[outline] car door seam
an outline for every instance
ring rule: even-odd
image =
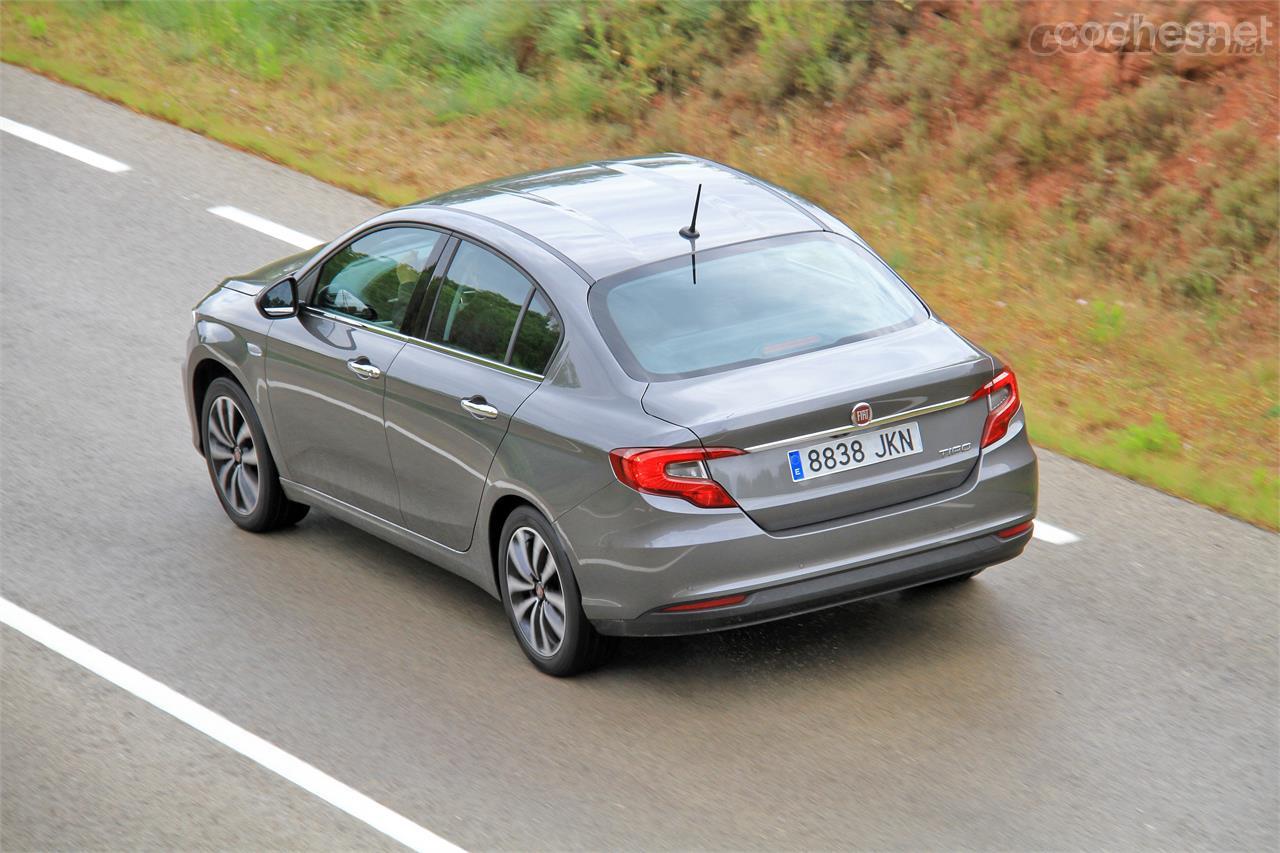
[[[391,468],[397,491],[396,509],[400,520],[396,522],[402,526],[407,526],[407,520],[404,515],[402,489],[399,476],[389,438],[389,425],[386,412],[386,404],[392,368],[407,345],[403,340],[388,364],[382,378],[382,385],[380,419],[383,427],[383,436],[386,447],[388,462]]]
[[[283,461],[286,455],[280,445],[283,440],[277,425],[274,408],[271,397],[271,377],[270,373],[272,332],[279,320],[270,320],[263,339],[262,371],[266,406],[272,427],[272,434],[277,438],[277,452],[272,453],[273,460],[278,470],[287,476],[290,474],[287,465]],[[268,443],[268,451],[272,449]]]

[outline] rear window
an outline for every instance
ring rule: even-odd
[[[655,380],[689,377],[782,358],[884,334],[919,323],[928,313],[917,297],[872,253],[850,240],[831,234],[804,234],[758,241],[697,253],[696,271],[689,255],[671,259],[603,280],[592,287],[589,298],[594,319],[623,367],[636,378]]]

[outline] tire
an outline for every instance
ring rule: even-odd
[[[581,606],[581,596],[567,555],[551,524],[532,507],[520,507],[507,518],[499,538],[498,577],[503,606],[517,641],[527,657],[541,672],[558,677],[572,676],[603,664],[617,648],[616,638],[600,635],[586,618]],[[557,621],[561,628],[558,642],[554,637]],[[515,557],[524,554],[523,562]],[[544,549],[539,552],[538,539]],[[557,611],[557,599],[562,609]]]
[[[309,506],[289,500],[284,493],[257,414],[247,395],[237,383],[224,377],[213,380],[206,392],[201,407],[202,440],[208,470],[215,493],[229,518],[241,528],[253,532],[266,532],[295,524],[307,514]]]

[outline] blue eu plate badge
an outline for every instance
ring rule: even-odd
[[[788,453],[793,482],[804,479],[805,475],[805,470],[802,461],[800,451],[793,450]]]

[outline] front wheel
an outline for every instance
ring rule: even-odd
[[[307,514],[309,507],[289,500],[284,493],[258,417],[246,394],[239,385],[227,378],[218,378],[211,383],[205,395],[202,407],[203,445],[210,477],[219,500],[228,516],[241,528],[254,532],[264,532],[294,524]]]
[[[499,542],[499,577],[503,604],[516,638],[527,657],[541,672],[560,677],[570,676],[598,666],[607,660],[616,647],[616,639],[598,634],[582,612],[580,593],[567,556],[554,530],[541,514],[527,506],[513,512],[504,525]]]

